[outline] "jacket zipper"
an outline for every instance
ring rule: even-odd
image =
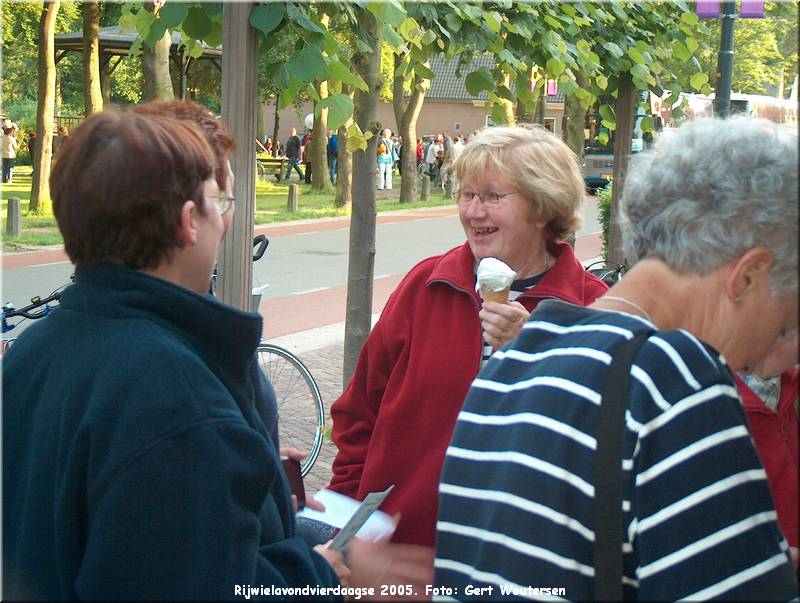
[[[438,283],[446,284],[457,291],[464,293],[469,296],[478,312],[480,311],[480,305],[472,291],[467,290],[449,281],[440,279],[430,280],[429,284]],[[523,297],[531,299],[549,299],[559,301],[566,301],[558,297],[551,295],[547,295],[529,294],[523,293],[518,299]],[[477,368],[476,375],[481,371],[482,348],[483,341],[481,340],[478,347]],[[479,329],[480,333],[480,320],[478,317]]]
[[[778,421],[779,427],[784,444],[789,453],[788,455],[795,469],[797,468],[797,460],[794,456],[793,452],[791,448],[788,434],[786,431],[785,422],[782,417],[778,416]]]

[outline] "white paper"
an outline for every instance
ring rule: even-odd
[[[326,510],[322,512],[311,509],[307,506],[296,515],[299,517],[304,517],[326,523],[340,529],[344,527],[348,521],[357,511],[361,503],[356,500],[330,490],[322,489],[314,495],[315,499],[323,504]],[[356,534],[359,539],[374,541],[389,537],[394,532],[395,526],[390,516],[382,511],[375,510]]]

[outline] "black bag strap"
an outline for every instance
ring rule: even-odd
[[[622,579],[623,575],[622,545],[624,534],[624,515],[622,511],[623,490],[622,451],[625,426],[625,412],[628,406],[630,369],[640,348],[654,331],[647,330],[620,345],[612,360],[602,394],[596,438],[597,444],[594,465],[594,483],[595,489],[593,514],[594,524],[594,565],[595,569],[594,596],[595,601],[621,601],[623,597]]]

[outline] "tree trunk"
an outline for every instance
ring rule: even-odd
[[[530,107],[518,100],[516,105],[515,118],[517,123],[533,123],[533,116],[534,114]]]
[[[61,115],[61,108],[63,103],[63,99],[61,91],[61,78],[58,69],[56,69],[55,82],[55,90],[54,113],[56,115]]]
[[[349,214],[351,210],[352,200],[352,154],[346,151],[347,141],[347,131],[345,126],[341,126],[338,131],[338,146],[339,144],[337,167],[337,177],[335,201],[335,207],[347,207]]]
[[[620,74],[617,99],[615,102],[616,126],[614,142],[614,164],[608,257],[611,262],[621,264],[626,262],[622,248],[621,229],[617,219],[619,208],[619,199],[624,183],[624,179],[627,172],[631,151],[634,115],[634,101],[635,91],[633,87],[631,75],[627,72]]]
[[[34,165],[29,210],[33,214],[48,214],[51,208],[49,181],[52,157],[53,126],[54,122],[56,74],[54,44],[56,19],[61,0],[51,0],[44,3],[39,24],[39,42],[37,68],[38,78],[37,137],[34,154],[33,165]]]
[[[100,83],[103,106],[110,104],[111,88],[111,69],[110,67],[111,55],[105,53],[100,59]]]
[[[583,158],[585,147],[585,134],[584,130],[585,118],[587,112],[580,102],[578,98],[573,95],[570,95],[565,98],[564,108],[566,120],[565,137],[565,143],[579,158]]]
[[[396,124],[399,128],[403,117],[404,109],[403,102],[404,92],[403,88],[404,80],[403,76],[398,75],[397,73],[403,61],[403,56],[395,54],[394,57],[394,67],[392,83],[392,105]]]
[[[381,86],[380,61],[381,40],[377,22],[373,14],[363,9],[359,11],[362,31],[373,40],[371,53],[356,53],[352,63],[369,88],[369,92],[356,91],[355,118],[365,136],[369,131],[373,136],[369,138],[366,151],[360,150],[353,154],[353,166],[354,200],[352,211],[350,233],[347,301],[343,366],[343,386],[346,387],[353,373],[360,350],[371,329],[371,323],[376,227],[375,179],[376,153],[380,127],[377,118],[378,99]]]
[[[279,133],[280,115],[278,107],[280,98],[280,93],[278,93],[275,98],[275,102],[274,123],[272,140],[273,142],[273,146],[272,151],[273,157],[278,157],[279,137]]]
[[[328,109],[324,108],[319,110],[319,118],[315,115],[310,157],[312,166],[312,190],[324,192],[330,192],[332,188],[327,162],[327,125]],[[324,4],[318,4],[318,16],[323,27],[327,29],[330,22],[330,17],[327,13]],[[320,81],[317,86],[317,91],[321,101],[328,97],[328,81]]]
[[[533,123],[535,106],[535,102],[525,103],[518,98],[515,111],[516,123]],[[536,71],[535,67],[528,67],[528,74],[529,80],[527,85],[532,87],[535,83]],[[518,88],[520,84],[518,80],[516,84]]]
[[[345,207],[351,210],[352,200],[352,153],[347,151],[347,133],[346,128],[344,125],[338,129],[338,147],[337,178],[335,202],[335,207]],[[348,94],[352,100],[354,97],[354,87],[345,84],[342,88],[344,94]]]
[[[515,125],[514,104],[512,101],[505,99],[499,99],[504,111],[504,125]],[[500,83],[510,90],[512,89],[510,75],[504,72]]]
[[[103,109],[103,100],[100,79],[99,32],[100,17],[99,4],[97,0],[88,0],[81,4],[83,20],[83,75],[85,106],[85,116]]]
[[[170,74],[169,63],[171,43],[171,34],[168,29],[159,41],[158,40],[151,49],[146,43],[142,45],[142,66],[144,78],[144,100],[173,100],[175,96]],[[145,9],[156,14],[163,3],[145,2]]]
[[[311,142],[311,149],[310,153],[311,163],[313,167],[312,172],[312,190],[324,192],[330,192],[332,189],[332,185],[327,167],[327,121],[328,109],[323,107],[320,111],[319,119],[315,116],[313,128],[313,138]],[[317,90],[321,99],[328,98],[328,85],[327,81],[319,82]]]
[[[257,123],[256,130],[259,137],[259,142],[264,142],[263,137],[264,132],[265,134],[264,113],[264,103],[259,101],[257,104]],[[260,147],[258,147],[258,148],[260,152]]]
[[[564,103],[564,113],[565,119],[564,136],[564,140],[567,145],[579,158],[583,158],[585,150],[585,134],[584,129],[586,117],[587,109],[576,95],[566,95]],[[581,88],[585,88],[587,84],[586,77],[582,75],[578,75],[575,80]]]
[[[395,76],[393,83],[393,104],[396,120],[399,126],[403,144],[401,163],[402,172],[401,177],[400,203],[416,201],[417,196],[416,124],[422,108],[426,90],[431,83],[416,75],[414,79],[411,98],[405,107],[403,107],[403,76]],[[398,63],[396,57],[396,68]]]

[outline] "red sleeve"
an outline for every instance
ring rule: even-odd
[[[355,370],[345,391],[331,406],[331,417],[333,421],[332,439],[338,449],[332,468],[333,474],[329,488],[352,498],[356,498],[358,487],[367,457],[367,453],[383,395],[394,365],[391,347],[384,339],[384,322],[388,320],[387,312],[389,308],[388,303],[378,322],[365,342],[358,359]]]
[[[394,309],[403,305],[396,302],[403,287],[402,282],[399,288],[392,294],[378,321],[362,347],[353,376],[342,395],[331,406],[331,416],[333,421],[332,438],[338,450],[332,466],[332,479],[329,488],[355,499],[363,471],[371,438],[378,416],[385,389],[403,347],[403,330],[399,325],[407,320],[407,312],[398,312]]]

